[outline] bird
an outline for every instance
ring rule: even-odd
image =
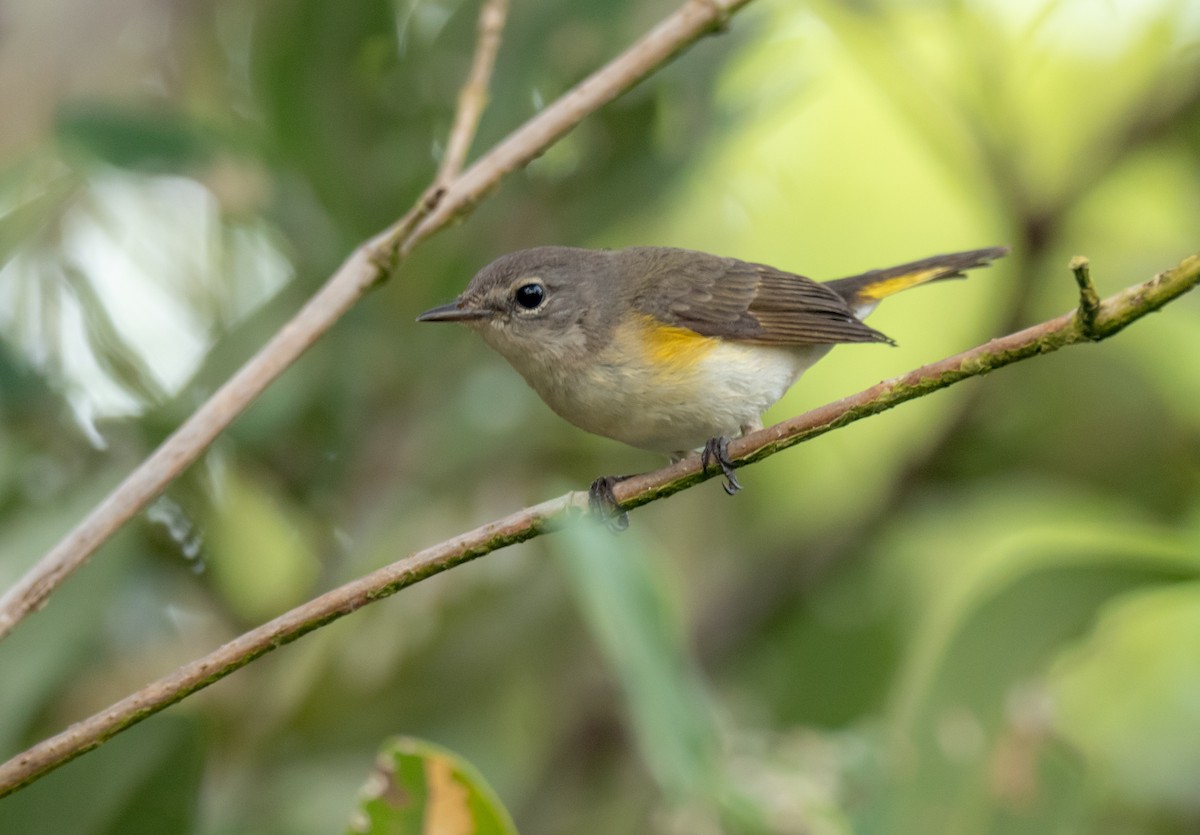
[[[583,430],[677,460],[700,449],[705,472],[713,461],[725,476],[724,490],[731,495],[741,488],[727,454],[729,438],[762,428],[761,415],[793,386],[803,373],[839,343],[896,343],[863,321],[884,298],[915,286],[962,276],[966,270],[985,266],[1009,252],[1002,246],[949,253],[823,282],[763,264],[681,248],[640,246],[611,250],[544,245],[503,255],[482,268],[453,302],[422,312],[418,322],[459,322],[475,331],[504,358],[555,413]],[[622,476],[597,478],[590,490],[593,507],[618,511],[612,489]]]

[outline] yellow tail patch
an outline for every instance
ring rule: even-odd
[[[904,290],[947,275],[956,271],[943,265],[936,267],[928,267],[900,275],[881,279],[877,282],[861,287],[856,294],[859,299],[877,301]]]

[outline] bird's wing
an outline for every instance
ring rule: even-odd
[[[667,325],[690,329],[698,334],[751,343],[780,346],[862,342],[890,342],[887,337],[858,320],[846,300],[828,287],[805,277],[765,266],[691,251],[662,248],[645,248],[625,251],[627,274],[645,275],[633,293],[633,307]]]

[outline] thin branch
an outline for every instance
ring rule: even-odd
[[[491,77],[508,11],[508,0],[485,0],[478,18],[477,43],[468,77],[459,94],[454,122],[450,131],[446,148],[434,183],[444,187],[458,177],[464,165],[480,119],[487,103]]]
[[[315,629],[426,578],[496,550],[559,529],[569,518],[581,516],[587,506],[586,494],[573,492],[518,512],[424,550],[324,594],[247,633],[57,735],[38,744],[0,766],[0,797],[6,796],[138,722],[226,676],[264,654]],[[739,466],[757,461],[816,436],[974,376],[1070,345],[1106,338],[1200,284],[1200,252],[1146,282],[1136,285],[1101,302],[1089,329],[1075,311],[966,351],[732,442],[728,452]],[[669,496],[710,477],[702,471],[696,455],[659,470],[621,481],[613,488],[619,502],[626,510]]]
[[[632,87],[705,35],[725,30],[731,16],[751,0],[688,0],[675,12],[664,19],[618,57],[568,91],[497,145],[485,156],[469,167],[447,190],[446,197],[399,248],[399,257],[406,257],[416,245],[469,210],[488,194],[502,177],[525,165],[567,133],[586,116]]]
[[[0,599],[0,640],[22,620],[43,606],[49,595],[114,533],[179,476],[237,416],[371,288],[388,277],[417,244],[469,211],[510,173],[536,158],[589,114],[621,94],[703,36],[723,28],[728,18],[751,0],[688,0],[619,56],[532,118],[450,183],[432,185],[402,219],[356,249],[331,278],[270,341],[194,413]]]

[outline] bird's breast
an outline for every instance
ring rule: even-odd
[[[743,425],[756,421],[763,411],[780,399],[802,372],[829,349],[824,346],[795,348],[754,345],[704,336],[687,329],[663,324],[649,316],[638,316],[618,326],[606,347],[572,362],[562,362],[535,370],[518,368],[537,392],[560,416],[588,431],[645,449],[672,454],[697,448],[715,435],[735,435]]]

